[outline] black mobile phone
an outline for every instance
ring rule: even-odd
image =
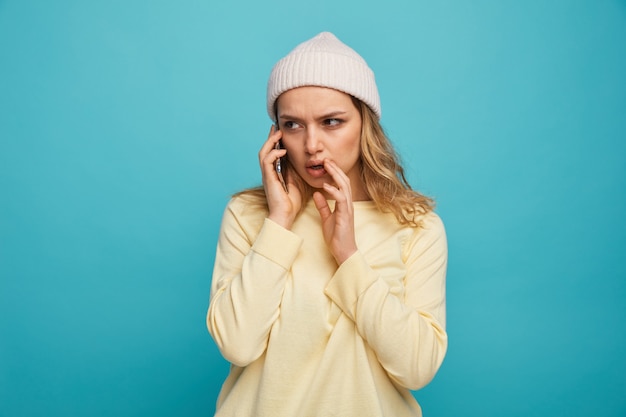
[[[275,163],[275,170],[282,185],[286,192],[288,193],[288,188],[285,179],[287,162],[286,161],[286,155],[277,159]],[[280,139],[275,146],[275,149],[284,149],[282,142]],[[276,125],[276,130],[278,130],[278,122]]]

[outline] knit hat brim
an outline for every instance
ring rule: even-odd
[[[350,95],[366,103],[380,119],[381,114],[380,101],[373,71],[368,66],[363,58],[329,32],[323,32],[313,38],[299,45],[275,65],[271,73],[267,89],[267,111],[270,118],[275,121],[275,102],[281,94],[291,89],[306,86],[316,86],[332,88]]]

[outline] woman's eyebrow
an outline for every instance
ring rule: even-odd
[[[300,120],[298,117],[287,114],[279,114],[278,117],[278,119],[284,119],[300,121]]]
[[[318,120],[333,118],[337,116],[343,115],[347,113],[346,111],[338,110],[337,111],[333,111],[324,115],[320,117],[318,117]]]

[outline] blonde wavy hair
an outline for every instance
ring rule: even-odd
[[[381,212],[393,213],[400,224],[416,227],[420,226],[420,220],[423,215],[433,210],[435,205],[433,200],[412,189],[407,180],[400,159],[374,113],[366,104],[352,96],[352,101],[360,113],[362,122],[360,147],[361,147],[361,175],[367,194]],[[253,204],[267,209],[267,202],[263,185],[237,192],[234,197],[240,196],[249,200]],[[311,198],[314,191],[293,169],[287,169],[288,175],[292,175],[292,179],[302,195],[302,210]]]

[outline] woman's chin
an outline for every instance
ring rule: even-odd
[[[323,187],[324,183],[328,183],[328,181],[323,179],[312,179],[308,178],[305,180],[308,185],[316,191],[324,192]]]

